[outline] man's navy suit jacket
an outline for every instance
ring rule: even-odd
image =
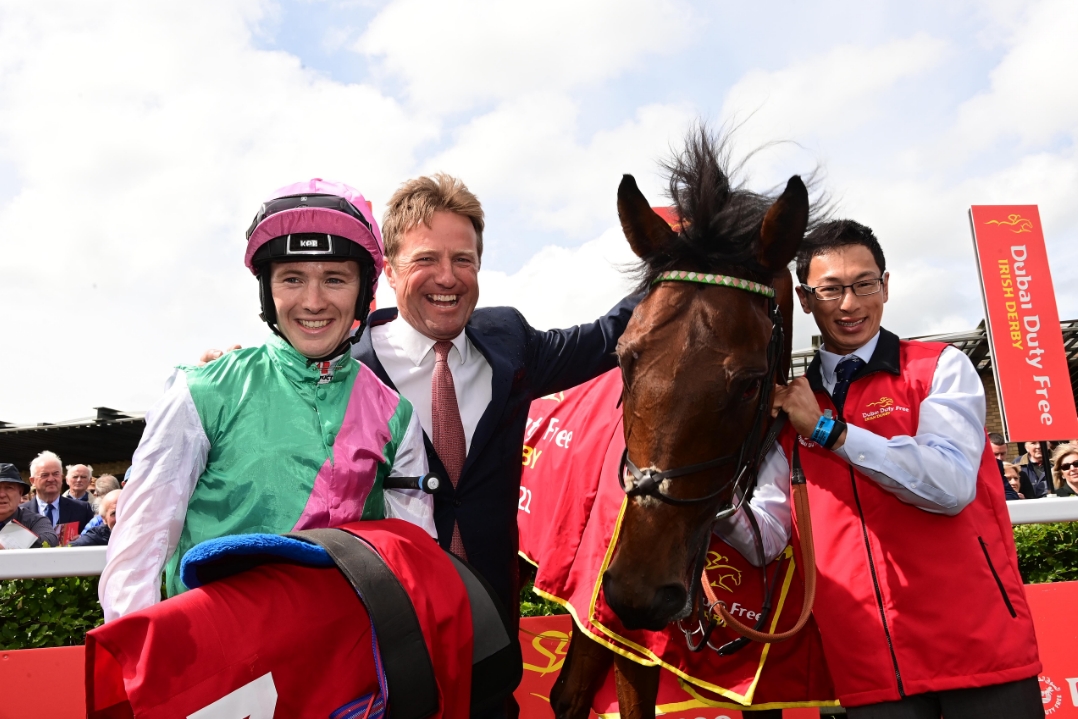
[[[515,308],[503,307],[475,309],[466,327],[466,336],[490,364],[492,371],[492,399],[475,430],[457,488],[446,481],[434,496],[435,520],[441,545],[448,550],[455,519],[470,563],[485,577],[514,616],[518,603],[516,582],[518,539],[516,519],[522,466],[522,448],[531,400],[581,384],[617,366],[615,346],[642,295],[626,298],[596,322],[561,330],[540,331],[532,328]],[[369,328],[396,319],[396,307],[373,312],[359,342],[353,346],[352,355],[375,372],[389,387],[394,387],[373,349]],[[424,432],[424,442],[431,471],[448,476],[429,439]]]
[[[64,524],[72,522],[78,522],[79,532],[85,529],[86,524],[94,518],[94,512],[89,503],[60,496],[59,501],[59,517],[56,524]],[[36,500],[30,500],[20,505],[20,507],[39,514]]]

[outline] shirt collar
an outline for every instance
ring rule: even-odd
[[[397,318],[386,325],[386,339],[417,367],[421,365],[424,360],[432,351],[436,341],[418,331],[399,314]],[[465,364],[469,361],[470,345],[464,330],[451,340],[460,360],[460,364]],[[450,352],[450,358],[454,353]]]
[[[819,351],[821,366],[821,374],[824,381],[829,385],[835,383],[835,371],[839,363],[849,355],[841,355],[829,352],[822,345]],[[876,349],[880,336],[880,330],[865,344],[851,353],[859,358],[867,365],[870,361]]]
[[[38,512],[41,514],[46,506],[51,504],[55,510],[59,511],[59,496],[54,501],[50,502],[45,502],[35,495],[35,499],[38,507],[42,512]]]

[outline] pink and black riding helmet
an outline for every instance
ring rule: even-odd
[[[279,189],[261,207],[248,229],[245,264],[258,279],[263,320],[278,334],[276,311],[271,292],[268,268],[271,262],[286,262],[356,260],[360,266],[361,287],[355,310],[355,319],[361,323],[366,321],[384,262],[384,247],[380,231],[366,200],[358,191],[344,184],[315,178],[309,181],[296,183]]]

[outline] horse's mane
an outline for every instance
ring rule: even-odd
[[[668,173],[668,194],[681,224],[677,239],[662,251],[644,258],[635,269],[639,281],[639,290],[646,290],[660,273],[671,270],[686,270],[734,274],[746,279],[769,282],[769,275],[755,258],[755,241],[764,216],[779,194],[758,194],[731,179],[744,163],[732,168],[727,140],[711,133],[702,124],[690,131],[682,151],[662,165]]]

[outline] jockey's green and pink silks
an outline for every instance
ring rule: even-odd
[[[261,347],[231,352],[204,367],[184,368],[190,393],[210,446],[207,465],[191,496],[179,544],[167,566],[166,577],[169,595],[183,590],[175,571],[184,552],[205,539],[240,533],[279,533],[306,528],[336,526],[353,520],[384,519],[383,483],[412,415],[412,406],[383,384],[371,371],[346,355],[332,362],[313,364],[276,336]]]

